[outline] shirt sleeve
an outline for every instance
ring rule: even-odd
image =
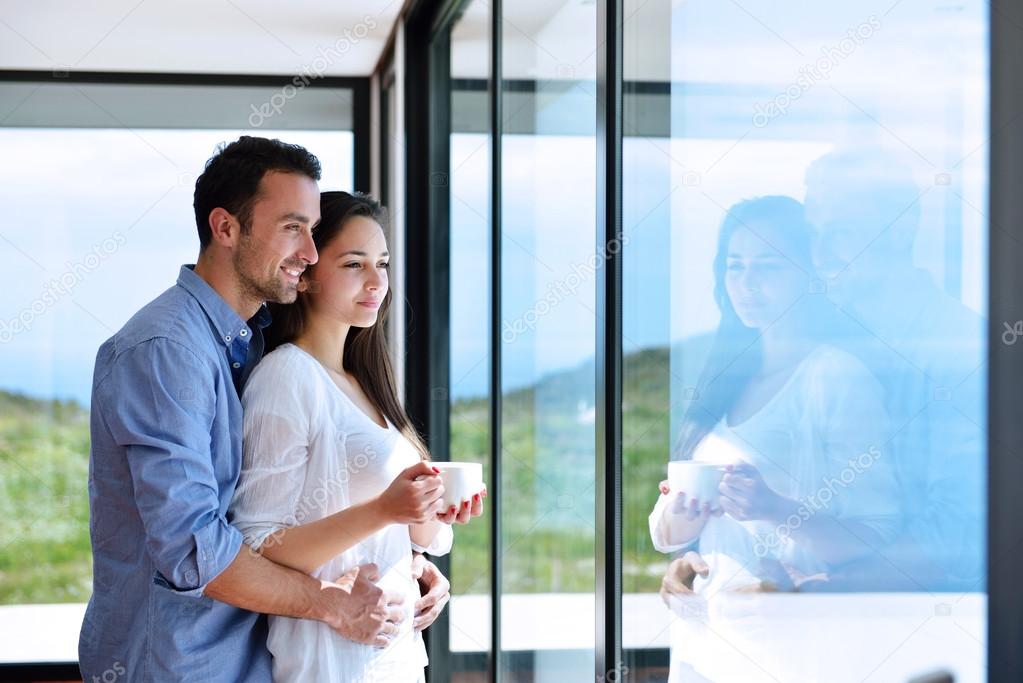
[[[687,542],[679,544],[671,544],[667,537],[667,521],[665,517],[669,512],[670,496],[661,493],[648,519],[650,535],[655,549],[659,552],[669,554],[694,547],[699,540],[699,536]]]
[[[280,530],[309,522],[308,515],[320,500],[318,496],[303,505],[302,496],[308,464],[316,402],[307,395],[308,384],[289,374],[275,358],[268,358],[254,372],[243,393],[243,464],[231,509],[232,523],[240,530],[249,546],[258,549]],[[337,457],[344,461],[343,442],[339,440]]]
[[[133,486],[135,502],[145,530],[147,550],[155,566],[172,589],[196,596],[236,558],[243,539],[220,511],[220,492],[212,461],[211,434],[216,398],[214,370],[186,346],[163,337],[142,342],[120,354],[114,363],[102,400],[107,409],[102,414],[118,445],[125,449]]]
[[[434,556],[442,556],[447,554],[451,551],[453,544],[453,530],[451,525],[442,523],[440,528],[428,547],[424,547],[412,542],[412,547],[414,551],[428,554]]]

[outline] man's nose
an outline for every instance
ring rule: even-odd
[[[309,265],[315,264],[318,260],[318,254],[311,233],[306,233],[303,242],[297,255]]]

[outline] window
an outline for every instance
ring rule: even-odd
[[[0,662],[77,661],[77,636],[84,605],[91,593],[91,557],[88,520],[89,403],[96,349],[141,307],[175,282],[180,264],[194,262],[199,249],[191,200],[195,181],[218,144],[248,133],[279,138],[305,146],[320,158],[323,170],[322,189],[353,189],[352,90],[335,88],[304,91],[268,117],[252,118],[263,102],[276,103],[280,88],[155,86],[95,83],[3,83],[6,123],[0,129],[0,143],[5,151],[0,180],[7,189],[0,250],[5,265],[0,284],[5,293],[0,314],[0,540],[0,622],[16,621],[18,630],[0,646]],[[56,623],[63,637],[49,637]]]
[[[670,647],[672,669],[698,680],[905,680],[928,670],[947,669],[961,681],[985,677],[986,354],[987,14],[984,3],[829,3],[796,9],[763,2],[693,4],[626,2],[624,8],[623,291],[623,634],[629,667],[640,669],[644,649]],[[662,601],[657,593],[671,560],[692,549],[708,561],[710,574],[695,580],[696,596]],[[662,497],[656,486],[669,475],[669,459],[703,463],[677,467],[677,484],[724,514],[689,517],[677,489]],[[714,489],[727,475],[725,503]]]
[[[595,474],[594,425],[595,280],[592,269],[596,191],[595,120],[596,13],[593,5],[558,1],[532,10],[508,2],[502,15],[503,109],[501,152],[501,292],[503,537],[497,546],[502,567],[500,669],[508,675],[582,682],[592,677],[596,530],[594,519]]]
[[[448,190],[447,202],[450,225],[449,285],[450,307],[449,383],[450,419],[450,459],[484,463],[485,479],[490,481],[491,449],[490,416],[491,376],[490,334],[491,254],[490,186],[491,146],[488,79],[490,11],[487,4],[478,0],[468,3],[450,29],[450,119]],[[454,670],[464,677],[469,669],[478,674],[486,671],[484,655],[490,651],[491,535],[487,518],[456,530],[456,542],[451,555],[452,598],[449,615],[449,648],[465,662]]]

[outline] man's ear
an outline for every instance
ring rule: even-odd
[[[239,239],[240,231],[240,224],[235,216],[222,207],[216,207],[210,213],[208,219],[212,237],[212,242],[224,247],[234,247]]]

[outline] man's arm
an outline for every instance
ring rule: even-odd
[[[374,643],[395,628],[386,621],[400,622],[400,598],[384,594],[372,582],[376,572],[372,566],[354,570],[334,583],[318,581],[259,557],[244,546],[241,532],[229,525],[220,510],[219,485],[213,469],[210,433],[215,407],[213,371],[190,349],[172,340],[157,338],[128,349],[118,359],[97,407],[119,445],[124,448],[134,491],[135,504],[145,529],[146,549],[154,565],[173,590],[195,598],[209,591],[210,597],[254,611],[321,619],[351,639]]]
[[[370,564],[355,568],[333,582],[319,580],[297,571],[278,565],[244,546],[233,562],[206,586],[205,594],[214,599],[251,611],[298,618],[314,619],[325,623],[342,636],[357,642],[384,647],[398,631],[398,625],[403,619],[403,595],[382,591],[374,582],[380,578],[377,566]]]

